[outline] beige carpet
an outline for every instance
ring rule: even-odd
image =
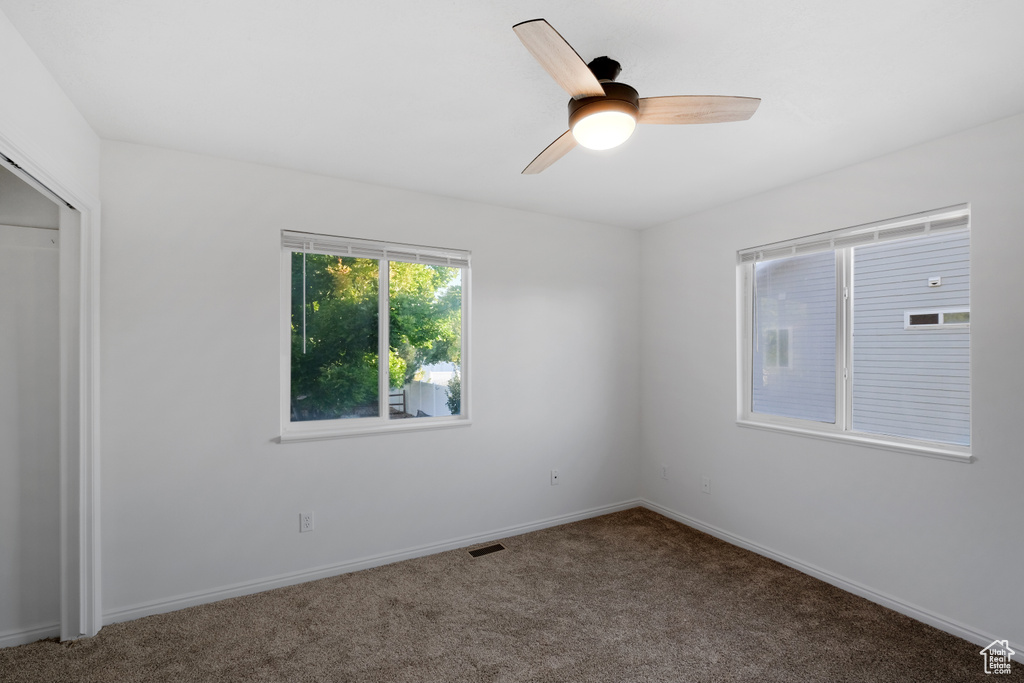
[[[105,627],[97,637],[69,644],[46,641],[0,651],[0,682],[278,681],[387,682],[548,681],[554,683],[744,681],[889,682],[1024,681],[1024,667],[1016,663],[1010,676],[988,677],[983,672],[980,648],[773,562],[642,509],[636,509],[502,540],[508,549],[474,559],[460,550]]]

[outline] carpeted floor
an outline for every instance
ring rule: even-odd
[[[987,680],[978,647],[759,556],[727,544],[641,508],[501,540],[508,549],[476,558],[460,550],[105,627],[97,637],[67,644],[45,641],[0,651],[0,679],[3,683],[82,681],[110,683],[160,681],[402,682],[527,681],[560,683],[741,681],[906,683]],[[1024,682],[1024,666],[1013,663],[1013,673],[996,680]]]

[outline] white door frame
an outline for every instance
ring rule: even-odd
[[[99,470],[99,282],[100,200],[84,191],[43,154],[19,145],[0,129],[0,152],[18,165],[16,169],[0,158],[1,164],[60,205],[59,317],[60,321],[60,565],[61,595],[60,638],[64,640],[95,635],[102,625],[100,557]]]

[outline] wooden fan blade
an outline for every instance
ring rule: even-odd
[[[605,95],[603,87],[580,56],[556,30],[543,19],[536,19],[514,25],[513,29],[526,48],[555,81],[575,99]]]
[[[649,124],[692,124],[740,121],[749,119],[757,109],[761,100],[757,98],[724,96],[665,96],[665,97],[639,98],[639,108],[638,123]]]
[[[536,174],[546,169],[574,148],[577,144],[576,140],[572,134],[571,130],[564,133],[540,153],[522,172],[522,174]]]

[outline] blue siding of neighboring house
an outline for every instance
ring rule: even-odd
[[[853,427],[856,431],[909,437],[963,445],[970,444],[970,328],[924,329],[904,329],[904,312],[910,310],[969,306],[969,233],[962,232],[897,241],[854,248],[853,381]],[[928,287],[928,277],[941,277],[941,287]]]
[[[752,358],[752,412],[831,423],[835,421],[836,276],[834,252],[825,252],[758,263],[755,268],[756,292],[755,331]],[[783,329],[788,331],[788,357],[784,368],[771,361],[779,356],[771,350],[771,334]]]

